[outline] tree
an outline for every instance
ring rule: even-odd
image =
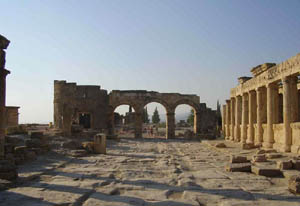
[[[160,122],[160,119],[159,114],[157,108],[158,107],[156,107],[152,117],[152,123],[156,124]]]
[[[188,123],[193,126],[194,124],[194,111],[195,110],[191,109],[190,113],[187,119],[187,123]]]
[[[149,117],[147,110],[147,106],[144,110],[143,108],[143,123],[149,123],[150,122]]]

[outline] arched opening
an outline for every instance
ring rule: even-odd
[[[165,107],[160,103],[154,102],[150,102],[144,106],[143,115],[143,137],[148,138],[165,138],[166,134],[166,113],[167,111]]]
[[[116,107],[113,112],[113,116],[112,119],[114,127],[114,134],[119,136],[120,138],[123,137],[134,137],[135,125],[135,111],[133,107],[129,105],[123,104]]]
[[[195,108],[187,104],[180,104],[176,106],[175,111],[175,137],[177,137],[181,138],[187,136],[184,134],[188,134],[191,132],[197,133],[197,131],[195,129],[195,125],[197,125],[196,111]]]

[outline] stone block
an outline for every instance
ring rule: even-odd
[[[72,150],[70,153],[71,156],[76,157],[83,157],[87,155],[87,151],[83,149],[79,149],[81,150]]]
[[[6,143],[5,145],[4,143],[4,152],[7,153],[13,153],[14,151],[14,145],[10,143]]]
[[[273,159],[280,158],[283,156],[281,154],[277,153],[267,153],[265,154],[267,159]]]
[[[232,164],[228,164],[225,166],[225,170],[229,172],[251,172],[251,163],[234,163]]]
[[[300,171],[300,160],[292,160],[293,168],[293,169],[298,170]]]
[[[106,135],[104,134],[98,134],[94,136],[94,152],[98,154],[106,154]]]
[[[66,149],[79,149],[83,146],[78,142],[73,140],[69,140],[67,141],[62,143],[61,146]]]
[[[0,163],[0,172],[8,172],[14,170],[18,169],[17,168],[16,166],[9,161],[7,160],[1,160]]]
[[[252,157],[252,161],[253,163],[258,162],[266,162],[267,160],[265,154],[259,154],[257,155],[253,155]]]
[[[278,161],[277,164],[277,168],[281,170],[285,170],[292,169],[293,168],[293,164],[291,160],[287,160],[289,161]]]
[[[250,162],[246,159],[248,158],[244,156],[237,156],[231,155],[230,159],[230,163],[245,163]]]
[[[6,172],[0,172],[0,179],[11,180],[13,180],[17,178],[18,176],[18,174],[16,170],[12,171]]]
[[[42,144],[40,139],[26,139],[25,141],[25,145],[29,148],[37,148],[41,147]]]
[[[291,177],[289,181],[288,189],[293,193],[298,194],[300,194],[300,175],[296,175],[292,177]]]
[[[256,154],[265,154],[266,153],[265,150],[261,149],[257,151]]]
[[[28,133],[30,137],[30,138],[35,139],[35,138],[38,139],[42,138],[44,135],[44,133],[39,131],[29,131]]]
[[[36,153],[32,151],[27,151],[25,154],[25,159],[29,161],[33,161],[37,159]]]
[[[214,146],[217,148],[227,148],[226,144],[225,144],[221,142],[222,143],[218,143]]]
[[[13,180],[17,178],[18,176],[17,172],[17,168],[14,164],[7,160],[0,160],[0,179],[11,180]]]
[[[25,146],[17,146],[19,147],[15,147],[14,153],[17,155],[21,155],[26,153],[27,149],[27,147]]]
[[[263,167],[263,166],[252,165],[251,169],[252,173],[256,174],[257,175],[269,177],[277,177],[282,176],[282,172],[278,169],[270,167],[265,167],[267,166]]]

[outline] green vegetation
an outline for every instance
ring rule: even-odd
[[[157,108],[158,107],[156,107],[152,117],[152,123],[157,124],[161,121],[160,120],[159,114]]]

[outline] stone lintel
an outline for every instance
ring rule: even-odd
[[[253,77],[249,77],[244,76],[240,77],[239,76],[238,81],[241,85],[242,84],[251,79]]]
[[[251,69],[251,72],[253,75],[255,77],[259,75],[270,68],[276,65],[275,63],[266,63],[259,65]]]

